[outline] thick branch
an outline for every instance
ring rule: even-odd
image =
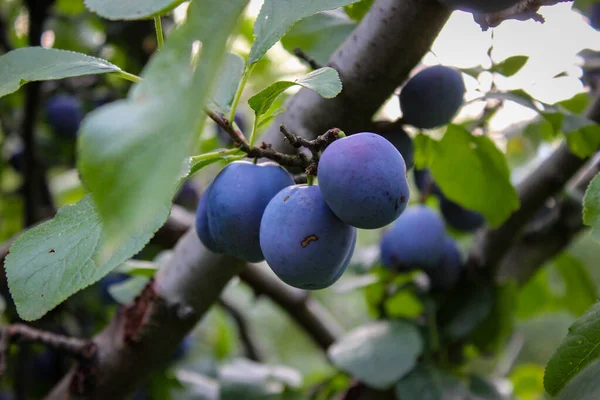
[[[524,0],[510,8],[494,13],[474,15],[474,19],[481,27],[484,30],[498,26],[504,21],[513,19],[522,21],[530,19],[539,22],[544,22],[543,16],[538,13],[540,7],[545,6],[554,5],[561,2],[570,2],[574,0]]]
[[[572,176],[585,164],[586,160],[575,156],[569,149],[567,144],[563,143],[559,148],[520,184],[517,188],[521,205],[519,209],[501,226],[497,229],[484,231],[477,237],[469,258],[469,263],[472,268],[488,268],[493,274],[503,257],[518,237],[520,233],[531,218],[547,199],[559,193]],[[600,123],[600,98],[597,98],[589,110],[587,116],[594,121]]]
[[[329,65],[337,70],[344,85],[342,93],[333,99],[324,99],[310,90],[303,89],[286,103],[288,111],[278,117],[264,137],[264,141],[273,144],[274,149],[281,150],[286,148],[278,130],[279,126],[283,124],[294,133],[307,138],[313,138],[333,126],[338,127],[350,135],[368,127],[372,116],[403,82],[429,49],[450,15],[451,11],[435,0],[406,1],[390,0],[376,0],[368,13],[356,29],[330,58]]]
[[[73,392],[72,384],[80,371],[76,366],[53,391],[46,399],[120,399],[137,387],[151,371],[161,365],[166,365],[178,344],[216,301],[229,280],[237,274],[243,265],[241,261],[221,255],[214,254],[205,249],[197,237],[195,232],[192,228],[180,240],[174,250],[173,256],[161,266],[151,287],[146,288],[145,301],[137,301],[134,310],[121,311],[94,340],[98,348],[98,363],[90,377],[96,384],[92,386],[81,385],[82,393]],[[132,315],[137,316],[133,321],[128,317]]]
[[[343,329],[339,326],[332,315],[316,301],[307,295],[305,291],[295,289],[283,283],[273,275],[261,270],[258,266],[250,264],[240,273],[240,278],[255,290],[258,294],[264,294],[285,310],[288,314],[322,349],[326,349],[343,333]]]

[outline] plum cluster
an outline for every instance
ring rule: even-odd
[[[381,257],[383,265],[398,272],[407,272],[419,269],[423,270],[429,277],[432,290],[446,290],[455,285],[460,276],[462,265],[461,255],[454,240],[447,235],[443,221],[438,214],[429,208],[419,205],[406,210],[382,237],[380,244]]]
[[[416,168],[413,173],[415,183],[420,192],[426,195],[432,194],[439,198],[440,210],[447,224],[458,231],[465,232],[472,232],[482,227],[485,223],[485,218],[479,213],[467,209],[448,199],[437,185],[428,169],[417,170]]]
[[[291,286],[313,290],[328,287],[340,278],[351,260],[356,243],[357,228],[376,229],[388,225],[400,216],[409,200],[409,189],[406,177],[406,166],[403,157],[389,141],[377,134],[366,132],[336,140],[325,149],[320,158],[318,170],[318,185],[296,185],[291,175],[277,164],[270,162],[259,164],[243,161],[231,163],[222,170],[201,197],[196,216],[196,231],[203,244],[213,252],[224,253],[249,262],[266,261],[280,279]]]

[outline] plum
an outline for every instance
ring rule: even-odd
[[[425,273],[429,276],[431,288],[436,291],[440,290],[441,291],[450,289],[455,285],[460,277],[462,262],[460,251],[453,239],[449,237],[445,237],[443,245],[443,255],[441,261],[438,266],[431,268],[426,268]]]
[[[300,289],[313,290],[321,289],[331,286],[342,274],[351,259],[352,246],[356,238],[356,229],[342,222],[325,203],[319,186],[294,185],[279,192],[271,201],[266,208],[262,219],[260,233],[260,243],[267,263],[274,272],[283,282]]]
[[[440,210],[445,220],[450,226],[459,231],[466,232],[473,232],[485,224],[485,218],[479,213],[466,209],[443,196],[440,196]]]
[[[388,267],[400,271],[408,271],[420,268],[424,269],[437,266],[442,259],[444,251],[445,228],[442,219],[432,210],[424,206],[415,206],[406,210],[382,237],[380,244],[382,263]]]
[[[496,12],[510,8],[520,2],[522,0],[440,0],[440,2],[448,7],[456,10],[460,10],[472,13],[489,13]]]
[[[257,165],[246,161],[236,161],[226,166],[217,176],[211,186],[208,196],[207,210],[209,230],[218,246],[226,253],[237,258],[250,262],[259,262],[265,260],[260,245],[259,232],[263,213],[269,202],[279,191],[295,183],[293,178],[290,174],[277,164],[270,162]]]
[[[208,196],[211,185],[208,185],[201,197],[197,208],[195,226],[197,235],[206,248],[215,253],[223,253],[223,249],[218,245],[211,233],[208,221],[207,204],[208,206]]]
[[[323,153],[319,163],[318,174],[319,184],[324,199],[335,215],[348,225],[363,229],[375,229],[380,228],[396,220],[404,210],[409,200],[409,188],[406,176],[406,165],[400,153],[390,142],[377,134],[365,132],[337,140],[327,147]]]
[[[393,144],[395,148],[399,151],[403,158],[405,162],[407,170],[412,168],[414,165],[414,145],[412,139],[403,129],[399,128],[395,130],[382,133],[378,133],[385,138]]]
[[[450,123],[461,107],[465,90],[464,82],[461,73],[456,69],[443,66],[434,66],[423,70],[412,77],[401,90],[399,98],[404,122],[421,129],[432,129]]]
[[[81,102],[76,98],[69,95],[60,94],[54,96],[49,99],[46,105],[46,116],[49,125],[55,134],[67,139],[72,139],[76,138],[78,130],[84,114]]]
[[[428,169],[416,169],[416,167],[413,171],[413,176],[415,185],[421,193],[425,193],[439,195],[441,194],[441,190],[439,188],[436,184],[431,173]]]

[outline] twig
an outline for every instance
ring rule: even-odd
[[[474,15],[474,19],[484,31],[497,26],[501,24],[503,21],[512,19],[522,21],[530,19],[541,23],[545,22],[543,16],[538,13],[540,6],[554,5],[561,2],[570,2],[574,0],[524,0],[510,8],[495,13],[481,14]]]
[[[38,330],[23,324],[16,324],[0,327],[0,376],[4,375],[6,364],[6,356],[10,343],[18,344],[39,343],[67,354],[75,358],[80,361],[92,361],[96,355],[97,347],[92,341],[69,337],[45,331]]]
[[[322,349],[326,350],[344,331],[335,320],[335,318],[315,300],[308,296],[306,292],[291,287],[278,280],[276,277],[263,271],[258,267],[249,263],[244,270],[240,273],[240,278],[251,287],[259,294],[264,294],[286,311],[290,317],[296,321],[304,330]]]
[[[266,158],[276,162],[283,166],[303,168],[307,174],[315,176],[317,172],[319,156],[319,152],[323,151],[327,146],[340,137],[343,133],[340,129],[334,128],[330,129],[320,136],[313,140],[306,140],[298,136],[293,134],[283,126],[280,127],[281,132],[288,141],[296,148],[304,147],[310,150],[312,154],[312,158],[308,158],[305,154],[301,152],[291,155],[278,152],[272,149],[271,145],[263,142],[260,146],[250,146],[241,132],[227,119],[222,115],[210,110],[206,110],[207,115],[225,131],[232,139],[237,147],[244,152],[251,158]]]
[[[219,300],[218,303],[232,318],[237,328],[240,340],[243,346],[246,357],[251,360],[258,362],[263,362],[264,360],[259,347],[255,342],[247,320],[239,309],[229,300],[222,296]]]
[[[306,62],[313,70],[317,70],[323,67],[313,58],[304,52],[303,50],[299,48],[295,48],[294,51],[294,55],[301,60]]]

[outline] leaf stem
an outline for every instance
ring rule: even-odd
[[[254,68],[255,64],[250,65],[246,65],[236,92],[231,108],[229,116],[229,121],[234,121],[237,108],[244,88],[246,84],[248,79],[252,72]]]
[[[119,71],[115,73],[119,76],[119,77],[132,82],[137,83],[141,82],[144,79],[136,75],[129,73],[125,71]]]
[[[257,133],[257,131],[259,120],[258,114],[257,116],[255,113],[254,120],[251,135],[249,141],[250,148],[251,147],[253,147],[256,139]]]
[[[242,152],[239,149],[235,148],[232,149],[222,150],[203,154],[196,156],[191,157],[190,159],[192,164],[194,164],[208,160],[217,157],[221,156],[234,155]]]
[[[159,50],[163,48],[164,44],[164,37],[161,18],[160,15],[154,17],[155,27],[157,39],[157,46]]]

